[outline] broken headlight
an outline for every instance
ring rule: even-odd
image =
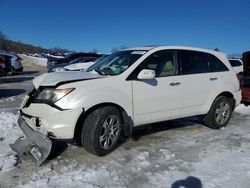
[[[49,88],[45,88],[41,91],[40,91],[36,97],[36,100],[41,101],[48,103],[55,103],[62,98],[74,90],[74,88],[61,89]]]

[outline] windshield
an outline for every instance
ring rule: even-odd
[[[75,59],[69,62],[69,64],[73,64],[81,62],[83,59],[84,58],[79,58]]]
[[[145,51],[138,51],[131,50],[127,51],[122,51],[116,52],[102,59],[90,67],[87,71],[94,71],[102,75],[118,75],[125,71],[126,70],[137,60],[144,54],[147,52]]]
[[[92,57],[80,57],[82,58],[78,58],[69,62],[69,64],[83,63],[86,62],[94,61],[98,58]]]

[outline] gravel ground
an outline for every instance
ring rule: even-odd
[[[7,145],[13,142],[16,138],[22,134],[16,123],[18,115],[18,107],[23,97],[32,86],[31,82],[34,76],[46,71],[45,68],[31,63],[28,57],[24,61],[26,71],[22,74],[12,77],[0,78],[0,187],[81,187],[144,187],[199,188],[203,187],[212,188],[250,188],[250,182],[250,107],[245,107],[241,105],[236,109],[230,122],[226,128],[218,130],[209,129],[200,124],[199,120],[194,118],[185,119],[141,126],[136,128],[131,138],[124,140],[116,150],[107,156],[103,157],[94,156],[86,152],[83,148],[62,143],[58,143],[56,150],[56,157],[47,161],[48,162],[39,168],[30,160],[21,160],[16,155]]]

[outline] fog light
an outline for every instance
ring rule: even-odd
[[[42,154],[37,146],[33,146],[30,150],[31,155],[37,160],[35,161],[40,161],[42,157]]]

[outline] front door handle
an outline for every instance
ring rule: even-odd
[[[216,77],[212,77],[211,76],[210,81],[214,81],[219,79]]]
[[[169,84],[171,86],[177,86],[181,84],[180,82],[174,82]]]

